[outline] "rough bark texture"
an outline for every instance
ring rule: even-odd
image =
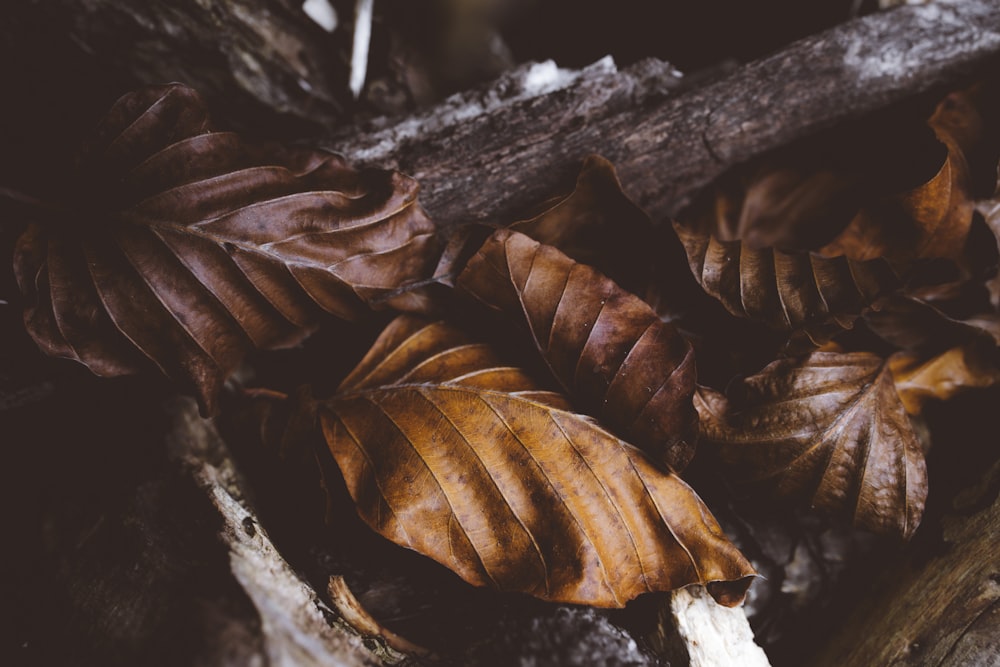
[[[996,552],[1000,538],[1000,462],[996,462],[979,484],[969,487],[952,501],[951,513],[943,520],[943,544],[937,545],[936,554],[928,559],[926,549],[913,551],[902,567],[894,568],[871,591],[863,605],[852,613],[844,627],[828,639],[815,664],[819,667],[839,665],[934,665],[938,667],[985,667],[1000,664],[1000,558]]]
[[[346,87],[346,68],[331,36],[307,17],[295,0],[122,0],[57,0],[42,3],[14,0],[2,11],[23,14],[34,12],[66,32],[74,42],[106,68],[135,85],[181,81],[204,93],[211,104],[232,119],[269,128],[275,134],[288,129],[329,126],[345,116],[338,91]]]
[[[443,224],[482,220],[507,222],[550,195],[556,187],[571,180],[583,157],[597,152],[613,162],[627,193],[656,219],[677,211],[692,193],[733,164],[835,124],[851,120],[953,81],[996,57],[1000,49],[1000,5],[990,0],[947,1],[907,7],[858,19],[796,43],[770,57],[737,69],[718,80],[672,93],[679,83],[670,65],[650,60],[619,72],[605,61],[579,75],[563,77],[564,86],[540,96],[523,96],[523,83],[458,97],[443,106],[378,131],[361,134],[354,130],[339,134],[327,144],[356,161],[394,167],[414,176],[423,185],[421,198],[431,215]]]
[[[508,221],[571,181],[582,158],[596,152],[614,162],[628,193],[655,218],[676,212],[696,190],[733,164],[827,127],[859,117],[952,82],[995,58],[1000,50],[1000,5],[990,0],[941,0],[864,17],[802,40],[777,53],[712,81],[683,83],[669,64],[647,60],[620,72],[607,60],[577,74],[528,69],[485,90],[457,96],[444,104],[403,120],[339,130],[323,143],[359,163],[398,168],[422,183],[422,200],[434,218],[444,224],[478,220]],[[188,1],[180,3],[98,0],[58,0],[44,9],[53,23],[65,24],[76,42],[139,84],[180,80],[204,92],[218,109],[238,124],[270,118],[270,128],[294,120],[301,127],[319,123],[331,131],[342,112],[336,106],[336,72],[347,72],[335,56],[330,38],[288,0]]]

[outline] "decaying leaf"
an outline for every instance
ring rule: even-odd
[[[863,317],[867,328],[887,342],[903,350],[912,350],[924,356],[930,356],[952,348],[978,342],[983,347],[995,347],[1000,339],[1000,315],[989,313],[963,319],[951,317],[931,303],[917,297],[900,294],[895,294],[875,302]]]
[[[640,452],[584,417],[558,408],[558,394],[539,393],[525,373],[500,363],[491,348],[471,342],[449,324],[424,322],[405,315],[390,325],[335,397],[320,404],[319,413],[327,443],[363,519],[383,536],[443,563],[471,584],[527,593],[547,600],[615,607],[644,592],[669,590],[697,582],[707,582],[715,599],[732,606],[741,600],[755,572],[724,535],[698,496],[676,475],[659,470]]]
[[[944,98],[925,125],[892,119],[840,129],[737,170],[719,183],[715,194],[690,211],[691,225],[724,241],[741,240],[756,248],[815,251],[827,257],[845,256],[859,262],[883,257],[899,263],[925,258],[956,258],[961,252],[971,224],[975,197],[990,194],[995,183],[998,143],[989,121],[996,112],[995,87],[980,84],[964,91],[956,91]]]
[[[380,624],[363,606],[353,593],[345,580],[342,576],[331,576],[328,581],[327,594],[340,616],[357,631],[367,637],[372,638],[384,645],[384,650],[378,652],[386,664],[404,663],[410,655],[422,658],[432,660],[436,658],[431,651],[413,643]]]
[[[584,160],[573,193],[552,204],[537,216],[511,224],[508,229],[524,234],[541,243],[555,247],[575,261],[592,266],[627,290],[638,294],[647,287],[654,258],[653,227],[648,215],[625,195],[612,164],[601,156],[591,155]]]
[[[929,399],[946,400],[967,389],[990,387],[1000,382],[1000,355],[996,345],[985,347],[974,340],[964,345],[955,347],[929,358],[914,352],[899,352],[889,358],[889,364],[899,397],[907,412],[914,415],[920,414]]]
[[[322,311],[353,319],[385,299],[404,309],[410,296],[394,294],[404,284],[428,277],[435,264],[433,226],[416,201],[417,183],[395,172],[353,170],[338,156],[320,151],[253,144],[229,132],[212,132],[201,101],[191,89],[175,84],[129,93],[115,104],[88,145],[64,213],[34,222],[17,243],[15,271],[26,302],[25,322],[32,335],[45,352],[78,360],[100,375],[116,376],[154,367],[196,392],[204,411],[212,414],[220,385],[250,349],[282,347],[299,341],[316,324]]]
[[[826,257],[844,256],[860,261],[884,257],[899,261],[907,261],[923,258],[954,258],[960,255],[971,225],[974,206],[972,195],[972,177],[962,144],[954,135],[959,129],[952,120],[954,114],[945,113],[943,102],[928,122],[936,137],[947,149],[939,168],[929,180],[913,188],[876,199],[862,208],[845,229],[832,241],[818,251]],[[974,107],[967,106],[968,113],[978,115]]]
[[[849,328],[865,307],[877,299],[899,288],[901,281],[890,264],[880,259],[862,262],[843,257],[825,258],[807,252],[755,249],[740,241],[723,241],[675,222],[675,229],[685,248],[691,270],[706,292],[716,298],[733,314],[763,322],[780,331],[805,331],[815,342],[824,342],[844,328]]]
[[[849,517],[856,526],[875,532],[910,538],[921,520],[927,489],[924,455],[896,389],[892,373],[882,357],[869,353],[815,352],[801,362],[791,359],[776,361],[729,391],[740,396],[731,400],[712,390],[701,387],[694,398],[702,423],[703,442],[714,450],[732,481],[754,487],[776,497],[801,499],[823,513]]]
[[[498,230],[471,259],[457,281],[458,287],[493,310],[525,324],[537,349],[578,410],[595,416],[608,427],[675,471],[683,470],[693,454],[698,422],[691,402],[696,374],[693,350],[673,326],[662,322],[647,304],[590,267],[575,262],[556,249],[509,230]]]

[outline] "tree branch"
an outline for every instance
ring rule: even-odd
[[[798,42],[772,56],[740,68],[714,81],[677,90],[682,83],[668,64],[649,60],[619,72],[604,61],[576,75],[553,76],[550,93],[531,96],[532,81],[541,76],[537,66],[503,79],[491,89],[456,96],[439,107],[380,129],[356,128],[336,134],[326,145],[361,163],[395,167],[415,177],[422,184],[422,200],[432,216],[444,225],[475,220],[509,221],[569,182],[585,155],[596,152],[614,162],[628,194],[656,218],[675,213],[694,192],[734,164],[807,135],[937,89],[996,61],[1000,48],[1000,5],[990,0],[947,1],[905,7],[855,20]]]

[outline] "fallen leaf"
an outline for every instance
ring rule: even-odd
[[[929,358],[913,351],[899,352],[889,358],[889,364],[899,398],[909,414],[919,415],[929,400],[947,400],[965,390],[976,388],[988,388],[1000,382],[1000,351],[995,344],[987,346],[972,341],[964,345],[955,347]]]
[[[691,209],[703,219],[691,226],[708,231],[720,241],[742,241],[754,249],[775,248],[787,250],[799,250],[820,247],[846,226],[861,207],[864,197],[861,178],[857,175],[829,167],[811,165],[802,159],[784,160],[775,158],[758,166],[749,174],[730,172],[718,180],[706,197],[702,196]]]
[[[722,176],[683,215],[684,226],[723,242],[740,241],[752,250],[809,251],[830,258],[844,256],[859,263],[880,258],[903,264],[926,258],[959,258],[968,236],[976,197],[991,194],[992,188],[984,193],[984,184],[995,184],[1000,132],[989,122],[1000,107],[995,86],[981,84],[947,95],[926,122],[900,113],[841,126],[739,166]]]
[[[593,154],[584,160],[573,193],[554,202],[537,216],[511,224],[508,229],[524,234],[541,243],[555,247],[575,261],[592,266],[628,291],[639,293],[648,285],[654,260],[653,227],[648,215],[625,195],[612,163],[602,157]]]
[[[910,350],[924,356],[936,354],[945,350],[979,341],[981,345],[996,346],[1000,332],[1000,318],[995,314],[987,313],[964,319],[951,317],[938,308],[922,299],[902,294],[894,294],[877,301],[863,315],[866,326],[874,333],[887,342],[903,350]]]
[[[230,132],[211,132],[202,102],[192,90],[175,83],[128,94],[116,103],[86,147],[84,159],[64,212],[32,223],[18,242],[14,267],[26,304],[25,325],[44,352],[80,361],[98,375],[116,376],[155,367],[195,392],[205,413],[215,412],[218,389],[250,349],[295,345],[316,325],[323,310],[347,319],[359,317],[375,305],[412,306],[412,296],[396,293],[401,286],[430,276],[436,262],[432,224],[416,202],[417,183],[401,174],[374,170],[354,171],[336,154],[250,142]]]
[[[344,620],[359,633],[384,645],[383,650],[376,653],[387,664],[396,664],[405,662],[408,657],[416,657],[433,661],[437,657],[429,650],[413,643],[380,624],[364,607],[352,592],[343,576],[331,576],[328,581],[327,592],[334,607]]]
[[[818,251],[828,257],[845,255],[857,261],[885,257],[897,261],[908,261],[925,258],[958,258],[961,254],[973,220],[974,202],[978,181],[996,182],[996,142],[986,128],[983,113],[995,109],[995,91],[987,91],[985,86],[978,85],[968,90],[952,92],[939,103],[928,122],[936,137],[947,149],[939,168],[930,179],[908,190],[884,196],[866,205],[836,239]],[[978,162],[993,160],[989,170],[984,170]],[[974,173],[970,167],[970,160],[980,168]]]
[[[730,389],[733,400],[711,389],[699,388],[694,401],[701,417],[704,444],[716,454],[727,476],[736,483],[779,499],[799,499],[825,514],[848,517],[857,527],[910,539],[920,522],[927,492],[926,468],[922,449],[896,389],[890,368],[881,357],[870,353],[815,352],[801,362],[791,359],[778,360]]]
[[[722,241],[676,221],[674,227],[686,251],[691,271],[706,292],[720,301],[732,314],[762,322],[776,330],[791,332],[803,330],[817,343],[822,343],[843,329],[849,328],[867,305],[900,287],[899,277],[890,264],[881,259],[861,262],[842,257],[825,258],[806,252],[789,252],[773,249],[754,249],[739,241]]]
[[[495,311],[526,325],[534,345],[578,410],[595,416],[608,427],[675,471],[683,470],[693,454],[698,424],[691,402],[696,376],[693,349],[672,325],[663,322],[647,304],[590,267],[573,261],[556,249],[509,230],[497,230],[472,257],[456,282],[460,289]]]
[[[702,501],[680,478],[657,468],[639,451],[598,426],[593,420],[558,408],[558,394],[541,392],[520,369],[501,364],[492,348],[470,341],[451,325],[403,316],[390,325],[336,396],[320,404],[319,413],[325,437],[363,519],[382,536],[443,563],[473,585],[527,593],[550,601],[618,607],[643,592],[672,590],[695,582],[708,582],[718,602],[731,606],[740,603],[755,571],[726,538]]]

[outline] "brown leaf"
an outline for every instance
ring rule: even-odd
[[[938,170],[930,180],[912,189],[875,201],[866,206],[836,238],[817,252],[827,257],[846,256],[858,262],[884,257],[897,261],[907,261],[924,258],[956,258],[961,254],[972,220],[974,205],[969,193],[971,186],[969,168],[964,156],[955,142],[946,134],[939,132],[938,136],[948,148],[947,156]]]
[[[961,254],[972,223],[976,190],[982,189],[976,182],[996,183],[997,144],[994,130],[987,130],[983,113],[996,112],[996,92],[991,87],[978,84],[967,90],[952,92],[939,103],[928,122],[936,137],[947,149],[939,168],[931,178],[913,188],[883,197],[868,204],[834,240],[818,252],[828,257],[844,255],[856,260],[884,257],[899,261],[927,258],[957,258]],[[987,171],[977,163],[993,161]],[[975,174],[970,167],[970,161],[978,167]]]
[[[903,350],[914,350],[923,356],[936,354],[953,347],[975,343],[987,347],[995,346],[1000,335],[1000,319],[994,314],[987,313],[963,320],[950,317],[932,304],[921,299],[900,294],[895,294],[879,300],[864,314],[864,321],[868,328],[882,339]]]
[[[333,605],[343,620],[359,633],[384,645],[386,655],[379,655],[387,664],[395,664],[405,662],[407,656],[435,660],[436,656],[429,650],[413,643],[380,624],[364,607],[353,593],[343,576],[331,576],[328,581],[327,592]]]
[[[44,351],[79,361],[101,376],[128,374],[153,366],[197,392],[204,412],[213,413],[220,385],[250,349],[288,346],[304,338],[323,310],[350,320],[389,298],[390,306],[409,307],[411,297],[394,293],[403,285],[429,276],[435,265],[433,226],[416,202],[417,183],[397,173],[353,170],[338,156],[320,151],[253,144],[230,132],[211,132],[200,98],[188,88],[174,84],[128,94],[115,104],[88,145],[76,187],[62,216],[32,224],[17,244],[15,270],[26,301],[25,323]]]
[[[889,364],[899,397],[907,412],[914,415],[919,415],[928,399],[947,400],[964,390],[975,388],[988,388],[1000,382],[1000,356],[996,345],[985,346],[974,340],[964,345],[955,347],[929,358],[914,351],[900,352],[889,358]]]
[[[637,294],[648,285],[654,258],[653,229],[648,215],[630,200],[623,191],[613,165],[602,157],[592,154],[584,160],[573,193],[557,201],[535,217],[514,223],[507,228],[524,234],[543,244],[553,246],[574,260],[594,267],[626,290]]]
[[[863,193],[856,175],[830,167],[809,165],[800,159],[786,162],[779,157],[760,165],[748,176],[734,171],[724,176],[715,184],[708,201],[700,200],[692,210],[702,212],[697,227],[708,231],[720,241],[741,240],[754,249],[775,248],[789,250],[799,250],[817,247],[830,240],[837,230],[842,229],[859,210],[863,200]]]
[[[364,520],[383,536],[439,561],[471,584],[528,593],[546,600],[617,607],[643,592],[669,590],[697,582],[713,582],[712,593],[723,605],[739,604],[755,572],[728,540],[698,496],[676,475],[658,470],[643,454],[588,419],[558,408],[551,392],[539,393],[524,373],[501,363],[491,348],[471,342],[451,326],[403,316],[390,325],[336,396],[320,405],[320,418],[328,444]]]
[[[910,538],[921,520],[927,489],[924,455],[896,389],[892,374],[883,359],[870,353],[815,352],[801,362],[790,359],[776,361],[729,391],[743,395],[733,401],[712,390],[701,387],[695,397],[705,443],[713,448],[731,480],[779,498],[799,499],[825,514],[847,516],[860,528]]]
[[[739,241],[723,241],[676,222],[675,229],[685,248],[691,270],[706,292],[716,298],[733,314],[763,322],[774,329],[784,331],[804,331],[817,343],[823,343],[843,328],[849,328],[867,305],[900,286],[899,279],[891,265],[882,260],[859,262],[844,257],[825,258],[804,252],[789,252],[773,249],[754,249]]]
[[[998,96],[994,86],[980,85],[948,95],[926,122],[903,110],[833,129],[740,166],[723,175],[684,215],[684,225],[724,242],[741,241],[754,250],[811,251],[830,258],[844,256],[857,262],[885,258],[896,263],[928,258],[958,258],[969,234],[975,196],[982,193],[984,181],[996,183],[997,132],[988,121],[996,115]]]
[[[456,285],[493,310],[526,325],[534,345],[579,410],[595,416],[607,426],[677,472],[684,468],[693,454],[698,420],[690,403],[697,372],[692,348],[673,326],[662,322],[648,305],[587,265],[576,263],[557,250],[510,230],[498,230],[468,262]]]

